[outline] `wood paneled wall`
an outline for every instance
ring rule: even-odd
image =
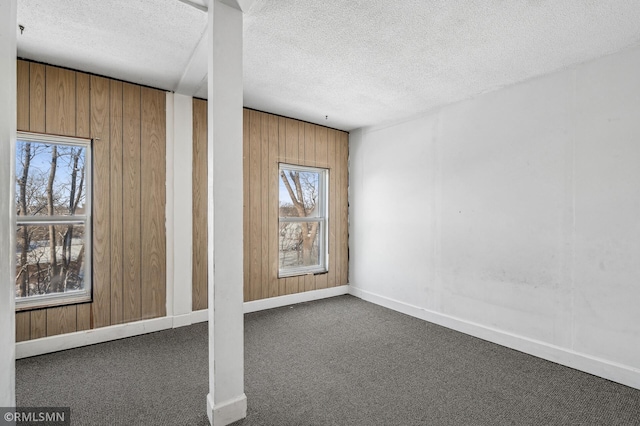
[[[244,109],[244,135],[243,139],[244,161],[244,300],[249,301],[347,284],[348,278],[348,193],[348,133],[316,125],[252,110]],[[278,166],[280,162],[329,169],[329,273],[314,275],[307,275],[278,279]]]
[[[19,60],[17,74],[17,130],[89,138],[93,139],[93,300],[89,303],[20,312],[16,314],[16,340],[21,341],[162,316],[166,315],[165,151],[166,143],[165,92],[70,70]]]
[[[249,301],[348,284],[348,133],[316,125],[253,110],[245,109],[243,118],[244,198],[244,300]],[[329,271],[324,274],[278,278],[278,166],[279,162],[327,168],[330,174],[329,203]],[[193,309],[205,309],[207,305],[207,176],[206,154],[207,144],[207,101],[193,100],[193,150],[194,160],[193,183]]]
[[[192,311],[206,309],[208,305],[208,283],[207,234],[208,230],[207,215],[208,204],[207,199],[208,181],[207,172],[207,146],[208,142],[207,111],[207,101],[194,99],[193,104],[193,157],[192,186],[193,190],[192,201],[193,250],[192,257]]]

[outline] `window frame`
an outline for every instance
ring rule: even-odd
[[[319,174],[318,202],[318,216],[308,217],[281,217],[279,209],[280,207],[280,193],[278,189],[278,230],[281,223],[307,223],[318,222],[320,223],[317,235],[318,240],[319,264],[292,268],[282,269],[279,262],[280,249],[278,244],[278,278],[282,278],[312,274],[316,275],[328,272],[329,264],[329,192],[329,187],[330,169],[318,167],[299,165],[282,162],[278,162],[278,183],[281,179],[281,172],[284,170],[291,170],[301,172],[310,172]]]
[[[93,143],[92,139],[76,137],[63,136],[39,133],[17,131],[16,136],[16,141],[20,141],[61,146],[75,146],[85,148],[85,183],[84,187],[85,195],[84,214],[66,215],[62,216],[58,215],[20,216],[16,214],[16,233],[18,226],[84,225],[84,272],[83,289],[60,293],[53,293],[23,297],[17,297],[14,290],[15,307],[16,311],[21,311],[92,302],[93,291],[92,244],[92,174],[93,166],[92,159]],[[19,256],[16,245],[13,252],[13,256]]]

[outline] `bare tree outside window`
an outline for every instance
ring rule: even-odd
[[[279,171],[279,267],[281,276],[326,271],[326,210],[326,192],[328,173],[326,169],[308,168],[282,164]]]
[[[72,295],[74,299],[85,301],[90,298],[89,257],[90,247],[88,243],[89,235],[90,206],[88,192],[90,157],[90,141],[31,134],[18,134],[16,146],[16,201],[17,227],[16,266],[16,287],[15,292],[17,308],[37,306],[37,299],[46,299],[46,305],[57,304],[56,297],[65,296],[58,301],[67,302]]]

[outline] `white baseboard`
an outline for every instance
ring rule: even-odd
[[[640,370],[624,365],[539,341],[510,333],[426,309],[372,293],[350,285],[349,290],[350,294],[359,298],[414,317],[433,323],[516,350],[563,365],[576,369],[616,382],[635,388],[640,390]]]
[[[207,394],[207,413],[209,420],[211,426],[225,426],[237,421],[245,418],[247,413],[247,399],[244,393],[238,397],[216,405],[212,399],[211,394]]]
[[[204,310],[200,310],[191,312],[191,323],[193,324],[205,322],[208,322],[208,309],[202,309]]]
[[[208,309],[193,311],[189,313],[181,315],[173,315],[173,328],[191,325],[196,323],[207,322],[208,320]]]
[[[175,328],[208,321],[206,309],[182,315],[171,316],[138,321],[76,332],[35,339],[16,343],[16,359],[24,358],[49,353],[116,340],[168,329]]]
[[[16,343],[16,359],[24,358],[115,340],[119,339],[208,321],[208,309],[204,309],[185,314],[139,321],[41,338]],[[244,303],[244,309],[245,313],[284,306],[341,295],[348,294],[348,285],[300,293]]]
[[[304,292],[247,302],[244,303],[244,314],[248,313],[281,307],[299,303],[307,302],[337,296],[348,294],[349,290],[349,285],[342,285],[344,286],[333,287],[325,289]]]
[[[172,327],[175,328],[191,325],[192,323],[192,316],[191,312],[186,314],[180,315],[174,315],[172,318]]]
[[[152,319],[139,321],[82,331],[52,336],[16,343],[16,359],[23,358],[100,343],[104,342],[158,331],[172,328],[173,324],[173,317],[162,317]]]

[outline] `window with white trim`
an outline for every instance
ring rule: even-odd
[[[16,147],[16,211],[17,215],[15,296],[17,310],[38,308],[91,301],[91,141],[87,139],[18,132]]]
[[[326,272],[328,267],[327,239],[328,227],[328,210],[327,193],[329,174],[327,169],[300,166],[280,163],[279,171],[279,277]]]

